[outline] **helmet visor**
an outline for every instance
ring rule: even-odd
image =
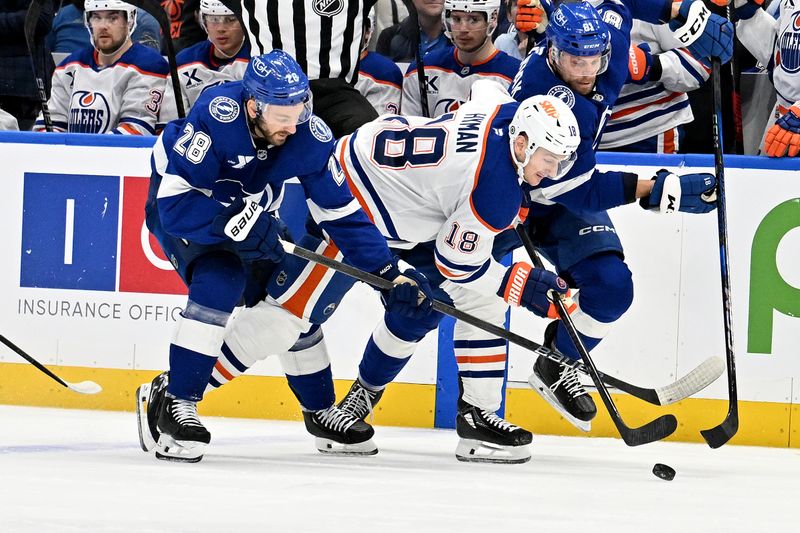
[[[535,148],[535,150],[531,159],[535,164],[535,169],[538,173],[546,175],[548,178],[557,180],[562,178],[567,174],[574,164],[577,158],[576,151],[567,156],[555,153],[542,147]]]
[[[560,49],[555,45],[553,45],[554,54],[552,58],[561,71],[567,72],[574,76],[596,76],[601,74],[607,70],[611,51],[607,49],[601,53],[590,55],[574,55]]]
[[[313,113],[313,107],[311,93],[309,92],[305,101],[291,105],[267,104],[263,104],[262,113],[263,118],[269,123],[281,127],[295,126],[307,122],[311,117]]]

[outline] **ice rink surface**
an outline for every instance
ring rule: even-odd
[[[235,419],[205,418],[213,439],[204,459],[195,465],[161,462],[139,450],[133,413],[86,411],[0,406],[0,532],[269,532],[427,532],[640,532],[644,533],[745,532],[800,532],[800,450],[727,446],[715,451],[701,444],[658,443],[631,449],[620,440],[534,436],[532,461],[522,465],[461,464],[453,458],[457,438],[454,431],[377,427],[378,456],[360,458],[319,455],[301,423]],[[650,473],[656,461],[676,468],[676,478],[668,483]]]

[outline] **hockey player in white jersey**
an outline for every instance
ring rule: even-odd
[[[199,11],[200,24],[208,35],[208,39],[182,50],[176,55],[177,68],[181,86],[184,108],[188,112],[201,93],[208,88],[230,81],[241,80],[250,58],[250,48],[246,41],[243,29],[235,13],[218,0],[201,0]],[[178,118],[174,92],[172,83],[167,83],[164,104],[161,110],[160,121],[162,125]]]
[[[163,101],[168,71],[168,64],[158,53],[143,45],[132,43],[131,35],[136,25],[136,8],[119,0],[85,0],[85,23],[93,44],[68,56],[56,69],[53,76],[51,94],[48,104],[54,131],[84,133],[108,133],[146,135],[154,135],[160,109]],[[45,123],[41,113],[34,126],[34,131],[45,131]]]
[[[694,120],[687,92],[697,89],[709,78],[710,67],[702,62],[704,58],[694,56],[680,44],[667,25],[653,24],[634,19],[631,34],[631,46],[629,54],[629,79],[620,92],[599,143],[599,149],[643,153],[676,153],[680,151],[684,125]]]
[[[375,9],[364,19],[364,31],[359,66],[358,78],[355,84],[356,89],[367,99],[379,115],[399,113],[402,93],[402,74],[398,66],[390,59],[377,53],[368,50],[368,45],[375,28]]]
[[[762,9],[763,0],[734,0],[735,13],[739,20],[736,25],[737,37],[753,56],[769,70],[771,79],[776,91],[777,102],[771,114],[772,120],[768,123],[762,139],[761,148],[762,153],[771,157],[796,156],[800,153],[800,24],[797,20],[800,16],[800,4],[795,0],[772,0],[778,6],[775,18]]]
[[[442,15],[446,36],[453,42],[453,46],[430,52],[423,57],[428,109],[423,112],[416,61],[410,64],[404,76],[403,83],[402,114],[408,116],[424,116],[433,117],[455,110],[469,98],[471,86],[478,79],[490,79],[508,87],[521,64],[518,60],[495,48],[491,36],[497,25],[500,0],[445,0]]]

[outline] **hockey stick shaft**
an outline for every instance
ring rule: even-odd
[[[170,70],[170,74],[177,112],[179,118],[185,118],[186,114],[177,68],[176,55],[172,38],[169,18],[167,13],[158,0],[129,0],[129,2],[147,12],[155,18],[159,25],[167,50],[167,57]]]
[[[563,364],[568,365],[585,374],[589,372],[581,362],[569,358],[519,335],[484,321],[441,302],[433,300],[433,309],[463,321],[537,354]],[[687,388],[681,384],[689,379],[692,383],[704,383],[703,387],[714,380],[700,379],[697,375],[703,364],[679,381],[659,389],[642,388],[606,374],[598,373],[604,381],[638,398],[656,405],[664,405],[662,398],[669,398],[671,403],[684,398],[678,395],[686,392]],[[393,283],[352,266],[284,241],[281,242],[286,252],[299,257],[322,265],[380,289],[392,289]]]
[[[51,371],[4,336],[0,334],[0,341],[18,355],[30,363],[39,370],[61,385],[71,390],[85,394],[94,394],[102,390],[99,385],[91,381],[86,381],[78,383],[71,383],[64,380]]]
[[[555,297],[554,301],[558,314],[583,362],[586,367],[609,414],[625,443],[630,446],[636,446],[660,440],[672,434],[677,428],[677,420],[672,414],[664,415],[638,428],[631,428],[625,424],[590,355],[579,335],[577,330],[561,297]],[[545,268],[530,238],[522,225],[517,225],[516,230],[528,254],[537,268]]]
[[[37,94],[40,102],[45,128],[47,132],[52,132],[53,128],[44,81],[36,66],[36,52],[40,49],[36,40],[36,28],[44,6],[44,2],[51,2],[51,0],[33,0],[30,5],[25,17],[24,28],[26,43],[30,58],[35,83],[37,87]]]
[[[420,103],[422,116],[429,118],[430,114],[428,106],[427,81],[422,51],[422,34],[423,30],[419,23],[419,17],[417,9],[411,1],[406,0],[405,3],[413,22],[413,26],[417,29],[414,45],[414,57],[417,68],[417,78],[420,97]]]
[[[737,154],[744,154],[743,122],[742,105],[740,87],[740,81],[741,71],[739,62],[739,58],[736,52],[737,41],[734,39],[734,52],[730,61],[731,76],[732,100],[732,106],[734,126],[734,152]],[[726,8],[726,16],[735,26],[736,18],[732,6],[733,2],[730,2]]]
[[[717,182],[717,194],[716,207],[718,227],[719,252],[722,295],[722,304],[728,384],[729,406],[725,419],[717,426],[700,432],[711,448],[721,447],[737,433],[739,424],[738,409],[738,397],[735,365],[729,268],[725,188],[722,131],[720,60],[712,57],[712,76],[714,113],[712,117],[712,131],[714,146],[714,163]]]

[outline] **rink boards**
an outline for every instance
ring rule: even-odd
[[[133,410],[133,389],[167,366],[167,347],[176,315],[185,302],[185,289],[143,224],[143,206],[148,186],[150,139],[81,135],[5,133],[0,134],[0,160],[4,161],[0,245],[6,257],[0,264],[0,332],[71,381],[91,379],[103,384],[104,392],[95,397],[80,396],[61,388],[6,348],[0,346],[0,403]],[[726,156],[726,175],[733,316],[742,423],[734,443],[800,447],[800,200],[800,162]],[[636,286],[633,306],[593,355],[600,369],[640,385],[657,386],[672,382],[711,355],[724,356],[722,315],[716,215],[657,216],[632,205],[611,211]],[[452,427],[457,386],[450,342],[452,324],[448,323],[427,337],[379,406],[375,423],[427,427]],[[206,397],[202,411],[227,416],[299,419],[297,403],[286,386],[275,357],[254,367],[249,375]],[[340,395],[354,377],[363,346],[382,309],[372,290],[359,285],[324,328]],[[725,376],[695,398],[667,408],[655,408],[622,394],[614,395],[628,423],[640,424],[661,411],[674,412],[682,423],[673,440],[700,441],[698,430],[719,424],[727,409]],[[505,409],[509,419],[539,433],[578,435],[526,386],[533,358],[513,345],[508,351],[509,380]],[[649,175],[663,167],[682,172],[713,171],[712,157],[600,154],[601,166]],[[516,309],[509,315],[510,328],[539,342],[545,322]],[[298,185],[289,184],[282,215],[296,229],[302,222],[304,205]],[[615,436],[615,430],[601,409],[590,436]],[[595,227],[585,231],[613,231]]]

